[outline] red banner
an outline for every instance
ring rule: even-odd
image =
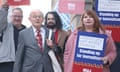
[[[85,4],[84,0],[59,0],[59,11],[63,13],[77,14],[82,14],[84,10]]]
[[[120,42],[120,26],[113,26],[107,25],[109,26],[105,26],[106,29],[111,31],[112,37],[115,42]]]
[[[78,64],[74,63],[73,66],[73,71],[71,72],[103,72],[103,67],[101,66],[97,66],[90,64],[92,65],[88,64],[83,63],[85,64]]]
[[[24,5],[30,5],[30,0],[8,0],[9,5],[13,6]]]

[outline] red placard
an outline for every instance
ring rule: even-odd
[[[12,6],[25,5],[30,5],[30,0],[8,0],[8,4]]]
[[[73,71],[71,72],[103,72],[103,66],[98,66],[90,64],[80,63],[82,64],[78,63],[80,64],[74,63],[73,66]]]
[[[77,14],[82,14],[84,10],[85,4],[84,0],[59,0],[59,11],[63,13]]]

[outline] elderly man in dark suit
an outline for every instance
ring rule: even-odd
[[[52,66],[51,61],[48,55],[48,51],[52,48],[47,46],[51,45],[48,43],[50,42],[46,42],[46,40],[48,35],[48,31],[44,26],[43,28],[42,23],[44,19],[43,14],[40,10],[36,9],[34,10],[32,10],[30,14],[29,19],[32,24],[32,26],[31,27],[26,29],[21,32],[20,32],[18,45],[18,49],[16,53],[16,59],[14,67],[14,72],[54,72]],[[42,38],[42,42],[39,43],[42,43],[42,45],[40,44],[39,46],[37,39],[37,34],[36,30],[40,30],[40,33]]]

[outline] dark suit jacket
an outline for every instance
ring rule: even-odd
[[[54,72],[52,66],[50,58],[48,55],[48,51],[51,49],[47,47],[46,43],[45,42],[45,47],[43,52],[41,52],[39,47],[38,47],[36,39],[34,35],[34,33],[32,27],[29,28],[24,30],[20,32],[19,37],[18,49],[16,55],[16,59],[14,67],[14,72]],[[45,27],[46,32],[45,36],[46,35],[45,39],[46,38],[48,37],[48,31]]]

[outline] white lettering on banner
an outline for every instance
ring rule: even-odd
[[[101,57],[96,56],[84,55],[83,54],[83,58],[86,59],[97,60],[101,60]]]
[[[82,54],[77,54],[77,56],[76,57],[85,59],[94,60],[99,60],[97,61],[101,60],[101,57],[88,55]]]
[[[92,70],[87,68],[83,68],[82,72],[92,72]]]
[[[67,8],[68,6],[68,10],[75,10],[76,6],[74,3],[68,3]]]
[[[101,12],[100,11],[99,16],[108,16],[115,17],[119,17],[119,13],[105,13]]]
[[[120,21],[120,18],[112,18],[108,17],[110,18],[106,17],[103,17],[102,20],[107,21]]]
[[[82,58],[82,54],[77,54],[78,59],[79,58]]]
[[[80,49],[80,53],[91,54],[91,55],[95,55],[95,51],[89,50]]]

